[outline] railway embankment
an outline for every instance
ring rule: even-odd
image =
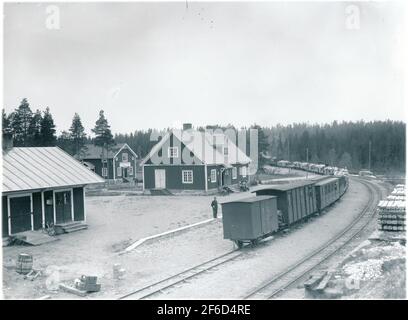
[[[374,232],[373,235],[354,250],[339,264],[332,270],[310,278],[305,284],[305,296],[314,299],[406,299],[406,243],[405,232],[390,234]]]

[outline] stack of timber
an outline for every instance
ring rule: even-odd
[[[378,216],[379,230],[386,231],[405,231],[406,222],[406,213],[405,190],[405,185],[398,185],[387,199],[388,200],[381,200],[377,207],[379,214]]]

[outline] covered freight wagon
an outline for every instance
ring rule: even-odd
[[[301,181],[303,182],[298,182],[279,185],[261,186],[254,190],[257,196],[264,195],[272,195],[277,196],[277,206],[281,213],[282,217],[283,223],[289,225],[306,217],[316,212],[317,211],[315,191],[313,181]]]
[[[333,203],[339,199],[341,195],[340,191],[339,178],[331,178],[325,179],[320,181],[315,184],[317,204],[318,210],[322,210]]]
[[[249,241],[253,244],[255,244],[262,238],[278,230],[279,226],[277,212],[277,198],[274,196],[256,196],[227,202],[222,204],[222,215],[224,235],[224,239],[229,239],[235,242],[241,248],[244,242]]]

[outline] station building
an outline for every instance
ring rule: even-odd
[[[182,130],[172,130],[166,133],[162,139],[153,147],[148,155],[141,161],[144,190],[162,189],[175,190],[200,190],[205,191],[231,185],[237,184],[243,179],[248,180],[248,171],[251,160],[226,134],[205,132],[192,129],[191,124],[185,124]]]

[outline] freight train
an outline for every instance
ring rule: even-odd
[[[323,175],[348,175],[348,171],[347,168],[340,168],[323,164],[317,164],[305,162],[292,162],[285,160],[282,160],[278,161],[274,161],[270,164],[280,167],[289,168],[293,168],[299,170],[301,170]]]
[[[318,177],[304,181],[273,185],[262,185],[256,187],[251,191],[257,195],[255,196],[228,202],[222,204],[222,212],[224,239],[228,239],[234,241],[240,249],[247,242],[255,245],[262,239],[278,231],[288,227],[313,215],[320,212],[341,198],[348,188],[348,178],[345,174],[340,176],[332,176]]]

